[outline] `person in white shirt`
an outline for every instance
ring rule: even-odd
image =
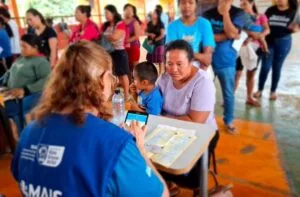
[[[20,44],[20,40],[19,29],[17,24],[15,20],[11,19],[10,13],[4,8],[0,8],[0,16],[10,27],[12,31],[13,35],[13,37],[11,37],[11,54],[12,52],[13,56],[18,57],[20,55],[21,51]]]

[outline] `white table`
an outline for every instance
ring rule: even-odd
[[[202,197],[208,197],[207,187],[208,189],[208,147],[211,140],[215,134],[215,130],[206,124],[202,124],[196,123],[177,120],[164,117],[158,116],[149,115],[148,124],[148,131],[147,135],[151,133],[159,124],[167,125],[180,128],[195,130],[197,138],[169,168],[160,165],[156,163],[154,163],[157,168],[162,171],[175,175],[181,175],[189,172],[194,166],[198,160],[202,157],[202,162],[200,163],[201,167],[200,182],[200,189]]]

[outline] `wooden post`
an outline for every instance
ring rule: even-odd
[[[100,4],[100,0],[95,0],[95,2],[94,2],[97,13],[99,16],[99,23],[102,24],[101,9]]]
[[[16,17],[16,22],[20,30],[22,28],[21,25],[20,18],[17,5],[16,0],[12,0],[10,1],[12,9],[12,10],[14,14],[15,19]]]
[[[147,4],[147,0],[144,0],[144,9],[145,21],[147,20],[147,13],[148,15],[146,5]]]

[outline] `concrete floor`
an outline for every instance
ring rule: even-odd
[[[245,105],[246,90],[245,85],[245,75],[242,79],[239,88],[236,93],[236,119],[237,117],[236,125],[240,132],[239,136],[231,136],[222,131],[221,115],[223,111],[219,83],[216,81],[218,91],[217,98],[216,112],[218,116],[218,122],[221,129],[221,139],[217,151],[217,157],[218,167],[220,174],[219,178],[221,184],[233,183],[234,187],[233,192],[235,196],[253,197],[280,196],[290,196],[291,192],[296,196],[300,196],[300,154],[297,152],[300,147],[300,106],[300,69],[297,68],[300,66],[300,33],[294,36],[293,44],[293,48],[285,64],[283,69],[281,82],[278,89],[279,99],[275,102],[269,102],[268,96],[269,96],[270,79],[269,77],[263,97],[261,100],[262,108],[253,108]],[[13,181],[9,171],[10,155],[0,156],[0,193],[4,193],[9,197],[16,197],[20,196],[16,182]],[[180,197],[184,197],[191,196],[191,191],[187,190],[183,190]],[[145,52],[142,52],[141,60],[145,58]],[[286,180],[290,181],[288,185]]]
[[[269,98],[271,75],[269,76],[261,102],[262,106],[259,108],[248,107],[245,103],[246,92],[245,79],[245,72],[243,75],[239,88],[236,93],[236,107],[235,112],[236,118],[252,121],[268,123],[272,125],[275,131],[280,150],[281,160],[291,187],[293,189],[293,193],[300,196],[300,156],[299,152],[300,144],[300,79],[300,33],[293,36],[293,45],[292,50],[283,67],[281,80],[278,89],[278,93],[279,99],[275,102],[270,102]],[[222,99],[220,91],[218,93],[217,114],[222,115],[223,111],[222,105]],[[216,83],[218,90],[220,90],[218,81]],[[256,76],[258,78],[258,72]]]

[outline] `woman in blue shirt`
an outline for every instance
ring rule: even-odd
[[[21,191],[24,196],[42,195],[53,196],[87,197],[122,196],[138,197],[143,196],[168,196],[168,192],[162,179],[145,155],[144,144],[145,128],[140,128],[138,123],[134,122],[127,132],[107,121],[111,118],[111,112],[105,108],[105,104],[111,96],[113,84],[112,65],[110,56],[102,48],[91,42],[85,41],[80,41],[68,47],[62,56],[58,64],[54,69],[40,102],[34,113],[36,120],[23,131],[12,164],[12,172],[15,179],[19,182]]]
[[[194,61],[195,59],[194,65],[198,66],[201,65],[202,70],[206,70],[211,63],[212,59],[212,53],[215,46],[214,36],[211,24],[208,20],[197,16],[197,8],[198,0],[179,0],[179,6],[181,17],[170,24],[169,25],[167,30],[166,41],[167,44],[172,41],[178,40],[182,39],[190,43],[193,49],[194,53]]]

